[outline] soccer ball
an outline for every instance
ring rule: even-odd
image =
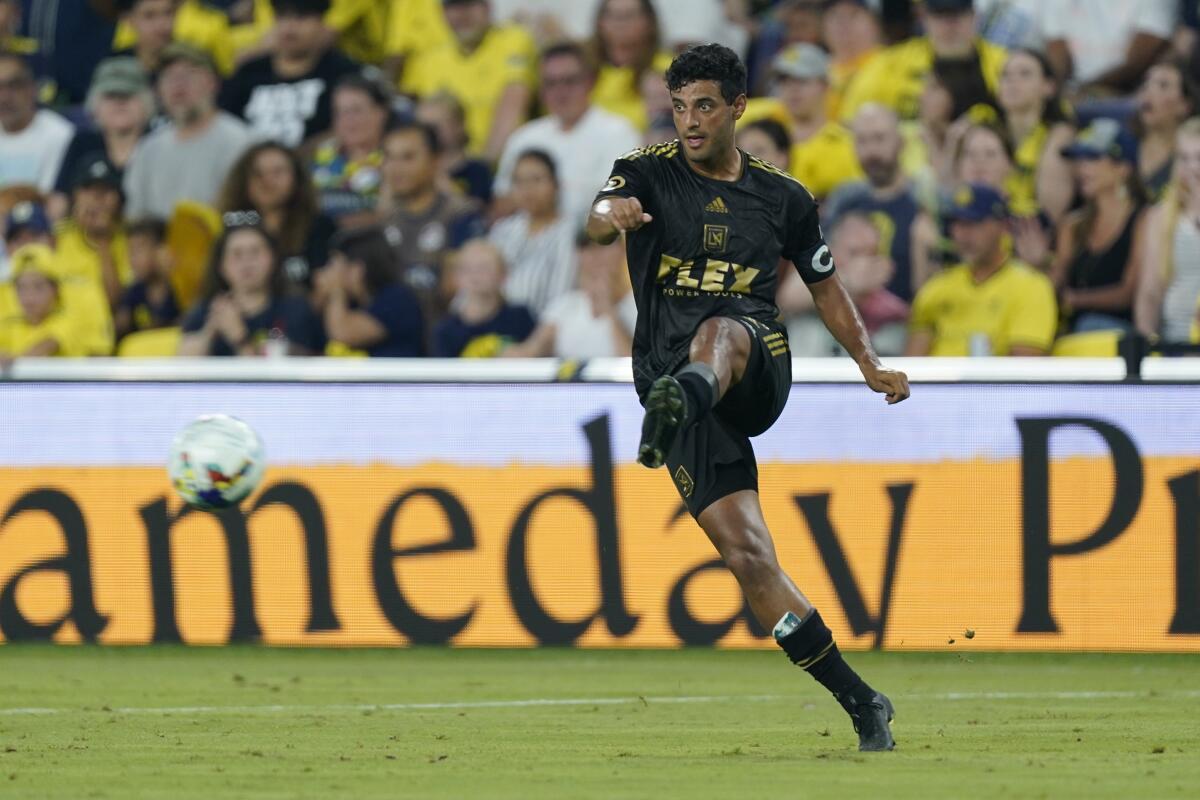
[[[265,451],[259,435],[242,420],[222,414],[200,416],[180,432],[172,444],[168,464],[168,473],[175,491],[191,507],[206,510],[225,508],[236,504],[250,494],[260,483],[265,470]]]

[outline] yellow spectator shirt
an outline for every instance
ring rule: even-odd
[[[843,118],[841,110],[843,101],[853,82],[879,54],[883,52],[881,48],[875,48],[847,62],[831,62],[829,68],[829,87],[826,98],[826,108],[827,118],[836,120]]]
[[[1200,344],[1200,299],[1199,297],[1196,312],[1196,316],[1193,322],[1191,333],[1191,340],[1193,343]]]
[[[36,326],[29,324],[19,310],[15,313],[11,313],[0,318],[0,354],[20,356],[33,346],[49,338],[56,340],[59,348],[55,355],[65,357],[82,356],[86,355],[77,328],[63,309],[57,310]]]
[[[59,268],[63,277],[82,278],[93,282],[98,286],[103,286],[101,260],[98,252],[86,239],[81,229],[71,222],[63,222],[56,230],[56,254]],[[111,248],[118,277],[122,286],[126,286],[133,282],[132,269],[130,265],[126,238],[123,231],[118,231],[113,238]]]
[[[649,119],[635,71],[630,67],[621,67],[605,64],[600,67],[591,96],[593,103],[606,110],[624,117],[639,131],[644,132],[649,128]],[[669,53],[658,53],[651,64],[650,71],[662,76],[670,65],[672,58]]]
[[[482,153],[488,140],[497,105],[504,91],[510,84],[517,83],[533,87],[535,80],[536,45],[532,36],[518,25],[493,26],[473,52],[465,52],[454,42],[417,54],[404,70],[403,87],[407,92],[424,97],[440,91],[447,91],[456,96],[465,109],[470,152],[475,155]]]
[[[932,69],[935,54],[927,38],[917,37],[885,49],[867,64],[852,83],[842,101],[841,120],[851,120],[864,103],[877,102],[894,109],[903,119],[913,119],[917,116],[920,97],[927,77]],[[1007,57],[1007,50],[984,40],[978,40],[976,46],[984,78],[990,91],[995,92],[1003,65]]]
[[[391,6],[387,19],[385,38],[385,52],[387,56],[407,58],[428,50],[453,43],[453,36],[445,21],[440,0],[391,0]]]
[[[972,337],[980,334],[987,335],[993,355],[1007,355],[1013,346],[1029,346],[1049,352],[1056,331],[1057,309],[1053,286],[1046,276],[1021,262],[1011,259],[999,270],[982,283],[975,282],[968,265],[955,266],[931,278],[919,291],[914,301],[910,323],[910,330],[932,332],[933,338],[930,356],[968,356]]]
[[[843,183],[864,177],[854,149],[853,134],[839,122],[829,121],[806,141],[793,143],[789,152],[789,172],[804,184],[815,197],[824,198]],[[791,121],[784,105],[774,98],[756,98],[748,101],[746,111],[738,122],[738,128],[764,118],[776,120],[790,131]]]
[[[198,0],[183,0],[177,12],[173,29],[173,38],[177,41],[190,44],[208,53],[213,59],[222,75],[232,74],[234,67],[234,50],[228,17],[221,11],[206,5]],[[137,41],[137,34],[126,21],[120,21],[114,36],[113,51],[132,47]]]

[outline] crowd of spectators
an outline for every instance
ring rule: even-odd
[[[693,43],[717,41],[735,49],[749,65],[751,96],[738,125],[738,145],[794,175],[814,194],[839,272],[881,354],[1026,355],[1113,350],[1118,337],[1134,332],[1168,342],[1200,341],[1200,7],[1194,0],[57,0],[0,0],[0,361],[22,356],[178,355],[591,358],[629,354],[636,312],[620,244],[600,247],[580,237],[588,207],[619,155],[674,136],[671,101],[662,78],[673,54]],[[797,356],[837,355],[840,349],[821,325],[803,281],[786,264],[777,299]]]

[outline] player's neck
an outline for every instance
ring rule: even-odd
[[[742,176],[743,163],[741,151],[733,144],[712,158],[702,161],[689,161],[690,167],[697,173],[704,177],[727,182],[737,181]]]

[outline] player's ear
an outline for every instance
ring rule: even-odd
[[[732,103],[733,109],[733,117],[735,121],[740,120],[745,112],[747,104],[747,96],[744,94],[739,94]]]

